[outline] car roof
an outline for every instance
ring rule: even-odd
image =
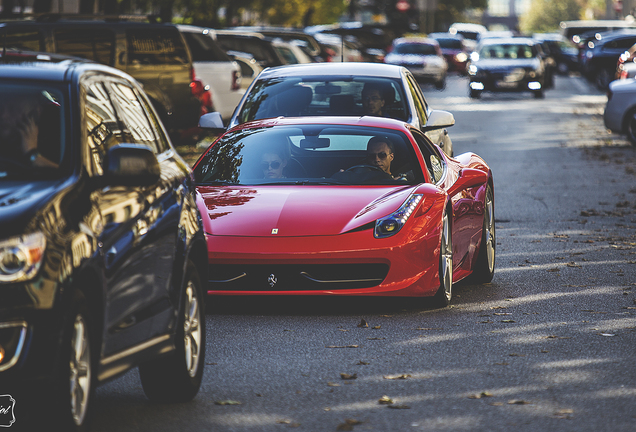
[[[120,70],[104,65],[82,59],[63,56],[58,56],[48,53],[20,52],[22,58],[18,59],[10,58],[6,64],[0,60],[0,79],[39,80],[37,81],[66,82],[70,79],[70,75],[76,71],[82,72],[92,70],[119,76],[125,77],[133,82],[135,80]]]
[[[279,66],[266,69],[261,73],[258,79],[264,79],[283,76],[288,77],[310,76],[323,75],[335,75],[339,76],[343,75],[376,77],[393,78],[400,78],[404,68],[400,66],[380,63],[350,62],[339,62],[333,63],[325,62],[323,63],[315,63]]]
[[[422,37],[401,37],[403,38],[398,38],[394,40],[393,45],[406,44],[421,44],[438,45],[438,41],[432,38]]]
[[[410,129],[410,125],[404,121],[390,118],[370,116],[315,116],[311,117],[280,117],[256,120],[238,125],[230,130],[238,130],[246,128],[253,128],[277,126],[323,125],[346,126],[352,126],[375,127],[405,131]]]
[[[491,45],[525,44],[530,45],[535,45],[539,43],[538,41],[531,38],[521,37],[507,37],[503,38],[488,38],[480,41],[480,46]]]

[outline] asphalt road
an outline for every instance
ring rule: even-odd
[[[196,400],[183,405],[155,405],[145,399],[136,370],[98,389],[92,431],[338,431],[636,431],[636,149],[603,129],[602,114],[606,96],[578,77],[557,77],[556,88],[539,101],[529,94],[485,95],[479,100],[469,100],[466,78],[451,77],[444,92],[424,87],[430,105],[453,112],[458,123],[450,129],[456,154],[472,150],[485,158],[494,170],[497,238],[497,263],[494,281],[486,285],[455,284],[453,306],[437,310],[423,302],[411,300],[321,298],[317,299],[213,299],[206,318],[208,340],[204,383]],[[386,396],[393,404],[378,402]],[[363,319],[369,327],[358,327]]]

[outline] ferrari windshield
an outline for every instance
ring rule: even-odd
[[[364,115],[365,111],[363,105],[363,89],[373,86],[380,89],[385,102],[383,116],[404,120],[408,119],[408,109],[401,81],[387,78],[358,77],[344,76],[340,77],[332,76],[313,76],[311,77],[278,77],[257,81],[249,92],[238,116],[239,124],[254,120],[283,116],[287,117],[339,115],[356,116]]]
[[[63,159],[65,151],[63,135],[64,131],[64,114],[62,93],[58,89],[43,85],[29,85],[13,83],[0,83],[0,145],[2,149],[0,156],[0,179],[15,179],[55,177],[59,172],[59,167]]]
[[[413,146],[405,134],[397,131],[369,127],[329,125],[302,125],[266,127],[238,130],[227,134],[218,140],[194,166],[195,181],[199,185],[278,185],[283,184],[306,185],[387,185],[414,184],[423,182],[424,178]]]

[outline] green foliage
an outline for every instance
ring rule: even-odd
[[[553,32],[559,30],[560,21],[575,20],[581,19],[583,9],[581,0],[532,0],[531,6],[528,12],[520,18],[520,30],[525,33],[531,34],[537,32]]]

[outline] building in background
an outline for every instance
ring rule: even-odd
[[[482,24],[490,30],[519,30],[519,17],[528,11],[531,5],[531,0],[489,0],[487,8],[482,17]]]

